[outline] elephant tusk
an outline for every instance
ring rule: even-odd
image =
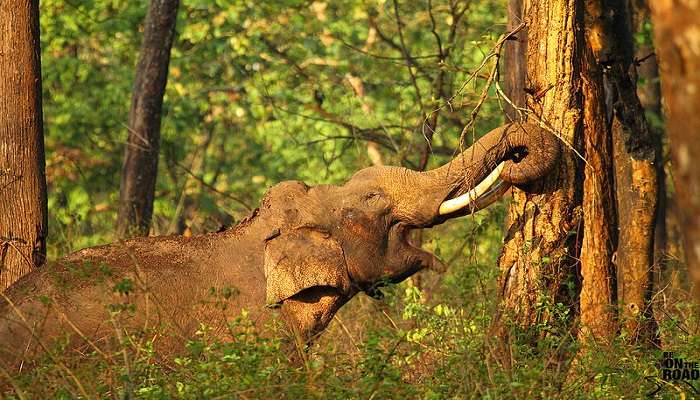
[[[468,192],[456,198],[445,201],[440,205],[439,212],[440,215],[446,215],[462,209],[470,205],[481,206],[476,209],[482,208],[494,201],[492,194],[499,192],[499,197],[510,185],[501,185],[502,181],[498,180],[505,165],[502,161],[491,173],[474,188]],[[487,202],[479,201],[484,194],[488,195],[490,201]],[[497,190],[489,190],[493,188]]]
[[[485,193],[467,206],[470,208],[470,213],[478,211],[488,206],[494,202],[500,199],[506,191],[510,189],[511,184],[503,180],[498,179],[496,183]]]

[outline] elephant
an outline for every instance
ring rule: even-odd
[[[131,332],[153,327],[171,332],[173,340],[190,338],[205,325],[211,334],[225,336],[231,328],[231,320],[245,312],[254,329],[282,334],[296,343],[307,344],[323,331],[339,308],[360,292],[379,298],[381,285],[400,282],[421,269],[443,269],[442,263],[432,254],[409,243],[409,231],[431,227],[489,206],[513,185],[526,189],[554,168],[561,152],[557,137],[536,125],[522,123],[504,125],[489,132],[447,164],[432,170],[420,172],[400,167],[376,166],[359,170],[342,186],[324,185],[310,187],[299,181],[285,181],[268,189],[257,209],[236,226],[222,232],[193,236],[145,237],[84,249],[27,274],[7,290],[0,301],[0,361],[10,367],[51,349],[55,340],[70,335],[72,350],[104,346],[116,332]],[[171,342],[162,338],[162,346]]]

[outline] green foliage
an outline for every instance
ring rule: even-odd
[[[250,398],[420,398],[437,399],[460,398],[510,399],[533,398],[599,399],[618,398],[640,398],[660,386],[659,398],[675,398],[693,393],[687,386],[662,379],[660,363],[662,351],[628,344],[621,338],[612,344],[581,347],[561,325],[553,324],[544,330],[551,335],[536,340],[541,332],[521,331],[514,327],[507,328],[505,339],[496,337],[492,317],[495,305],[491,298],[475,289],[467,292],[469,308],[438,298],[452,286],[443,282],[434,287],[435,296],[407,283],[387,288],[385,301],[379,303],[366,297],[357,299],[347,306],[319,343],[306,352],[302,361],[289,361],[289,343],[284,339],[259,337],[245,311],[230,324],[230,337],[223,339],[202,325],[194,338],[172,352],[163,353],[156,349],[157,342],[165,339],[153,334],[119,333],[117,350],[106,354],[65,352],[66,341],[58,343],[53,358],[47,357],[38,367],[12,377],[9,386],[0,385],[6,398],[58,398],[76,398],[82,391],[94,398],[187,399]],[[698,336],[676,321],[668,321],[661,329],[666,349],[687,360],[698,360],[700,356]],[[486,289],[491,293],[497,289],[491,282]],[[698,322],[693,318],[688,318],[688,325]]]
[[[350,0],[309,3],[305,1],[263,2],[240,1],[224,2],[186,0],[181,2],[176,41],[173,48],[162,122],[162,138],[154,222],[154,233],[181,232],[184,224],[199,232],[218,229],[244,217],[269,186],[286,179],[299,179],[311,184],[343,182],[355,171],[369,164],[364,138],[373,137],[382,143],[385,163],[415,166],[425,145],[426,119],[434,112],[441,113],[433,145],[447,150],[431,158],[431,165],[443,163],[456,144],[467,115],[482,90],[478,79],[461,88],[503,31],[504,6],[498,2],[472,3],[456,27],[453,41],[448,40],[452,20],[448,2],[438,1],[433,6],[434,26],[450,56],[439,62],[426,4],[401,3],[402,34],[415,66],[408,68],[401,52],[394,48],[399,39],[392,3]],[[41,3],[42,63],[51,235],[50,257],[55,257],[85,246],[111,241],[132,83],[146,3],[106,0],[71,2],[49,0]],[[497,125],[501,119],[496,101],[487,101],[476,124],[478,133]],[[363,81],[365,97],[357,97],[350,80],[352,76]],[[434,82],[440,72],[444,73],[443,98],[434,91]],[[375,25],[386,40],[377,37]]]

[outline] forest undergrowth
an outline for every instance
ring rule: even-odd
[[[562,304],[537,304],[540,311],[551,316],[549,322],[524,330],[509,324],[505,315],[497,325],[499,272],[495,265],[504,212],[503,207],[433,229],[425,235],[425,248],[441,249],[450,269],[445,273],[421,272],[421,279],[383,288],[384,299],[379,301],[360,294],[344,307],[314,346],[299,351],[300,357],[290,359],[282,339],[257,336],[244,311],[235,321],[227,339],[214,338],[203,324],[195,339],[165,355],[157,350],[158,336],[144,337],[115,329],[115,340],[122,345],[112,352],[96,351],[87,346],[82,353],[55,348],[36,368],[4,372],[3,397],[8,399],[89,398],[138,399],[311,398],[406,399],[480,398],[491,399],[559,398],[574,399],[642,398],[656,391],[655,398],[692,398],[698,394],[685,383],[663,378],[662,363],[665,351],[687,361],[700,360],[700,328],[683,273],[672,264],[660,278],[665,283],[654,295],[655,313],[659,322],[660,345],[636,344],[623,333],[610,344],[587,343],[584,348],[576,338],[575,309]]]

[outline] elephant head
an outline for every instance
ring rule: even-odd
[[[511,185],[522,186],[539,179],[552,169],[559,157],[560,149],[557,138],[533,124],[511,124],[492,130],[447,164],[434,170],[419,172],[399,167],[377,166],[360,170],[345,185],[309,187],[300,182],[285,182],[272,188],[263,201],[260,213],[274,213],[274,219],[266,224],[273,227],[266,237],[264,269],[267,280],[267,304],[281,304],[288,299],[303,299],[303,293],[312,294],[314,288],[322,288],[328,297],[336,296],[339,306],[360,290],[374,296],[380,295],[376,287],[388,282],[399,282],[422,268],[440,269],[442,264],[434,255],[412,245],[408,239],[409,230],[434,226],[452,218],[468,214],[487,206],[499,198]]]

